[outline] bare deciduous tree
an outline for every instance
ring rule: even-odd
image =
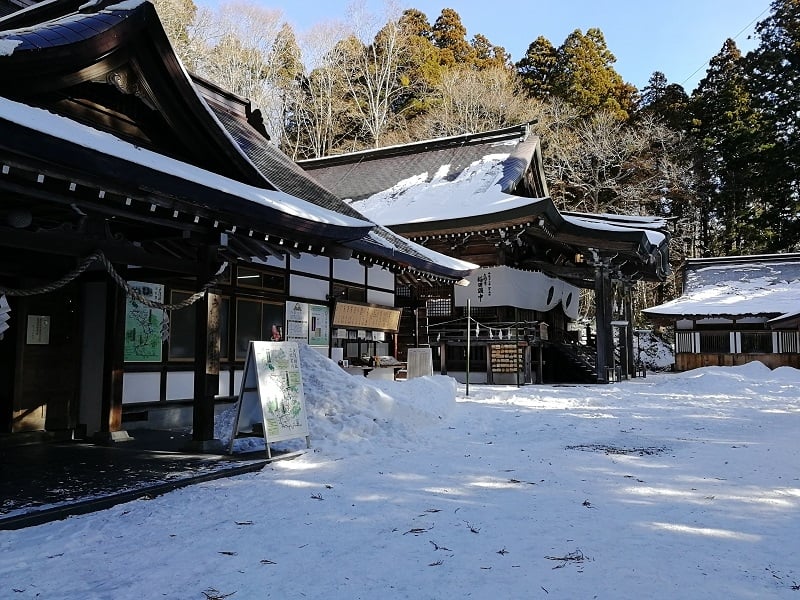
[[[366,12],[362,5],[351,7],[349,17],[354,26],[353,34],[342,46],[342,70],[354,109],[361,119],[363,127],[374,147],[379,147],[384,134],[389,130],[398,116],[400,99],[407,94],[411,82],[404,75],[409,68],[408,33],[400,21],[400,14],[391,4],[385,7],[385,19],[380,19]],[[371,43],[367,41],[376,29]],[[378,31],[380,22],[386,23]]]
[[[481,70],[466,68],[445,71],[436,90],[437,96],[437,103],[423,118],[423,130],[427,137],[486,131],[538,119],[541,107],[541,102],[528,99],[521,94],[518,79],[512,70],[502,67],[491,67]]]

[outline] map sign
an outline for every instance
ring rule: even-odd
[[[272,457],[269,443],[303,437],[310,443],[306,411],[304,399],[298,346],[296,342],[278,342],[250,341],[237,407],[237,416],[231,438],[230,452],[238,431],[253,430],[253,424],[261,423],[269,457]]]

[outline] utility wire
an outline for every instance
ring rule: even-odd
[[[766,12],[770,10],[770,5],[754,18],[745,26],[731,39],[736,40],[765,14]],[[710,61],[710,58],[682,81],[680,85],[683,86],[690,80],[700,71],[708,65]]]

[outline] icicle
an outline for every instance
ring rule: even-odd
[[[478,323],[476,321],[475,330],[475,336],[478,337],[480,333],[480,327]]]
[[[441,338],[441,333],[440,333],[436,335],[438,336],[437,337],[436,339],[437,343],[439,343]]]
[[[493,339],[493,331],[490,327],[489,330],[489,339]]]

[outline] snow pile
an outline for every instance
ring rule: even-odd
[[[800,444],[800,370],[784,368],[771,371],[760,363],[654,375],[610,385],[470,386],[459,386],[455,404],[450,396],[453,381],[442,377],[379,382],[345,374],[326,359],[302,347],[301,358],[314,451],[268,465],[260,472],[201,483],[150,499],[19,531],[0,531],[0,598],[73,600],[320,598],[329,600],[434,598],[637,599],[797,600],[800,571],[795,551],[800,533]]]
[[[356,443],[364,451],[369,451],[373,444],[390,445],[405,445],[417,441],[421,431],[448,415],[455,407],[456,383],[453,378],[442,376],[423,377],[400,382],[375,380],[349,374],[328,358],[303,343],[299,345],[304,396],[312,444],[315,450]],[[236,410],[235,406],[216,417],[215,434],[227,446]],[[235,440],[234,452],[245,452],[264,448],[264,438],[246,438]],[[274,447],[293,449],[298,448],[299,441],[291,441]]]

